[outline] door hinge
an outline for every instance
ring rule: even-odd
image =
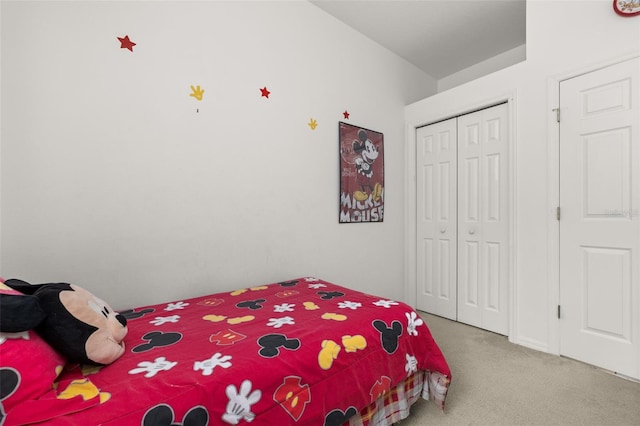
[[[557,316],[559,320],[561,317],[561,306],[559,305],[557,305]]]
[[[556,119],[559,124],[560,122],[560,108],[558,107],[559,108],[555,108],[551,111],[554,111],[556,114]]]
[[[556,210],[556,216],[558,221],[560,220],[561,216],[561,210],[559,206],[558,206]]]

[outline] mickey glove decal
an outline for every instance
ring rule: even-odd
[[[168,303],[166,307],[164,309],[165,311],[182,310],[189,306],[189,303],[180,301],[178,302]]]
[[[407,330],[408,334],[415,336],[418,336],[417,328],[423,325],[424,321],[418,316],[416,312],[413,312],[409,313],[405,313],[406,319],[407,317],[408,323]]]
[[[177,315],[171,315],[173,316],[161,317],[157,317],[153,320],[149,321],[150,323],[155,325],[158,326],[162,325],[166,323],[177,323],[181,316]]]
[[[283,326],[284,325],[294,325],[295,323],[294,318],[287,316],[286,317],[280,318],[270,318],[268,324],[267,322],[267,326],[270,326],[275,328],[279,328]]]
[[[220,353],[216,353],[209,359],[194,362],[194,366],[193,367],[194,371],[202,370],[202,375],[207,376],[211,375],[215,367],[219,366],[224,368],[228,368],[233,364],[229,362],[232,358],[232,356],[224,356]]]
[[[391,306],[398,305],[398,302],[397,302],[390,300],[380,300],[372,303],[374,304],[374,305],[379,307],[390,308]]]
[[[362,303],[358,302],[345,301],[343,302],[339,302],[337,306],[341,309],[350,309],[355,310],[361,307],[362,307]]]
[[[407,354],[405,354],[406,362],[405,366],[405,370],[407,373],[407,377],[416,372],[417,372],[418,368],[418,362],[417,358],[411,355]]]
[[[236,425],[243,419],[249,422],[253,421],[256,415],[251,410],[251,406],[260,400],[262,395],[261,390],[255,390],[251,393],[252,382],[248,380],[244,380],[241,385],[240,391],[232,384],[228,385],[226,389],[226,394],[229,399],[227,405],[225,414],[223,414],[222,419],[225,423]]]
[[[145,361],[138,363],[138,368],[131,369],[128,373],[133,374],[146,373],[144,377],[149,378],[154,377],[158,372],[163,371],[167,371],[174,367],[178,363],[169,361],[164,357],[157,357],[153,362]]]

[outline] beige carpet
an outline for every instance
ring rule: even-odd
[[[422,400],[415,404],[408,419],[401,422],[398,426],[444,425],[599,425],[613,426],[624,425],[640,425],[640,383],[621,378],[591,366],[569,359],[544,353],[509,343],[506,337],[431,315],[421,313],[441,348],[451,368],[453,379],[449,390],[444,413],[438,410],[433,403]]]

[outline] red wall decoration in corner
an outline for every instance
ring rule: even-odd
[[[617,14],[627,17],[638,15],[640,14],[640,0],[613,0],[613,8]]]

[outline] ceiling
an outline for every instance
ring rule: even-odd
[[[525,44],[526,38],[525,28],[526,0],[451,0],[445,1],[429,0],[310,0],[313,4],[421,69],[435,79],[440,79],[497,55]]]

